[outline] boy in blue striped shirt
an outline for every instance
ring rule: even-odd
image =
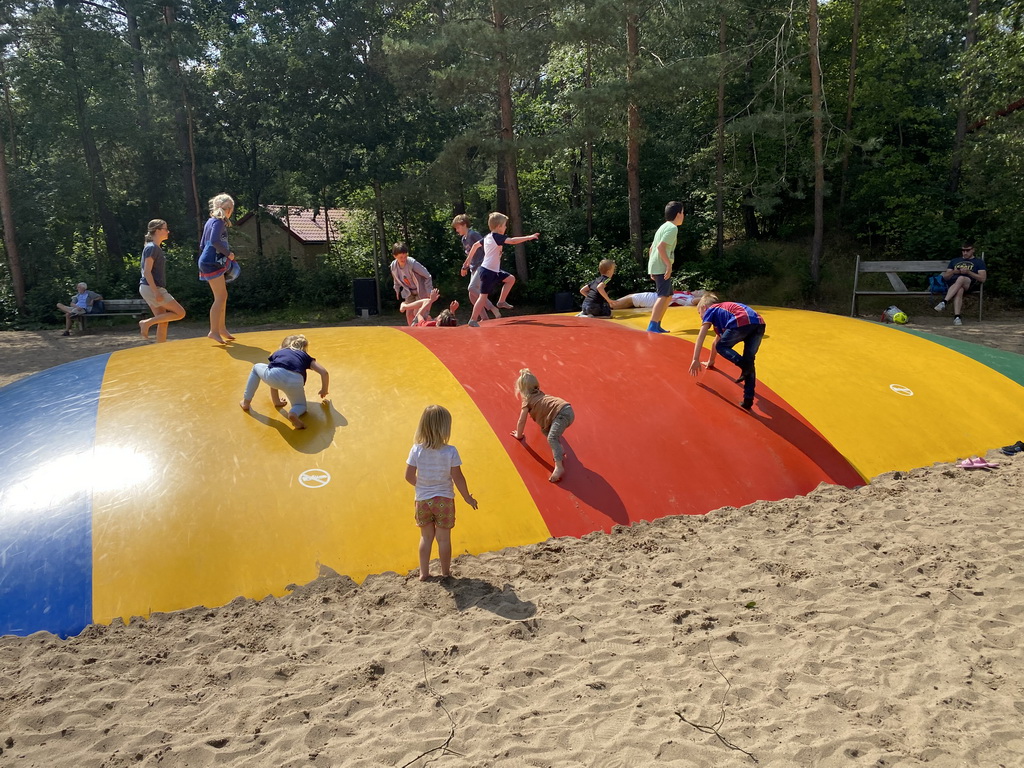
[[[746,305],[734,302],[719,302],[718,296],[706,292],[697,305],[697,310],[702,320],[702,325],[695,344],[694,356],[689,371],[692,376],[697,376],[701,367],[699,359],[704,340],[709,330],[714,329],[717,339],[713,346],[708,361],[702,365],[708,369],[712,369],[717,352],[740,368],[740,375],[735,382],[744,384],[744,392],[741,407],[748,411],[752,409],[756,383],[755,358],[765,333],[765,321],[758,313]],[[741,356],[734,348],[741,340],[745,345]]]

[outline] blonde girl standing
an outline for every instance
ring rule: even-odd
[[[428,405],[422,414],[407,462],[406,480],[415,487],[415,521],[421,532],[419,548],[419,580],[424,581],[430,580],[429,563],[434,540],[436,539],[442,578],[451,576],[451,530],[455,524],[454,488],[458,489],[462,497],[470,507],[477,510],[478,503],[469,492],[461,467],[462,462],[457,449],[448,443],[451,434],[452,418],[450,412],[440,405]]]
[[[563,399],[545,394],[540,389],[538,379],[529,369],[524,368],[520,370],[516,385],[521,401],[521,410],[516,429],[510,434],[521,441],[525,436],[524,432],[527,416],[531,416],[546,436],[553,455],[554,470],[549,478],[550,482],[556,483],[560,481],[564,473],[563,459],[564,453],[560,440],[562,433],[574,422],[574,413],[570,404]]]
[[[227,291],[225,275],[231,267],[230,262],[236,258],[230,248],[226,234],[235,205],[233,198],[226,194],[220,194],[209,200],[210,217],[205,225],[200,245],[200,253],[198,265],[201,280],[208,282],[213,293],[214,300],[210,310],[210,331],[207,336],[221,344],[234,340],[234,336],[230,334],[226,328],[226,313]]]

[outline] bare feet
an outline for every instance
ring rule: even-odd
[[[221,334],[224,339],[228,341],[233,341],[237,338],[229,332],[225,330],[223,334]]]
[[[250,401],[242,399],[239,404],[242,410],[246,412],[250,412]]]
[[[498,319],[501,318],[501,314],[498,308],[496,307],[495,307],[490,310],[493,314],[494,319]]]
[[[562,478],[564,474],[564,467],[560,464],[556,464],[555,468],[551,475],[549,478],[549,482],[555,483],[559,482]]]
[[[419,579],[421,582],[425,582],[430,580],[430,576],[429,573],[425,574],[420,572]]]
[[[140,333],[143,339],[149,340],[150,325],[147,322],[147,320],[139,320]]]
[[[496,306],[497,307],[501,309],[513,309],[514,307],[508,303],[506,302],[498,302]]]
[[[293,413],[289,412],[288,417],[292,424],[296,430],[301,430],[306,428],[306,426],[299,416]]]
[[[278,401],[272,401],[272,405],[276,408],[283,408],[288,405],[287,401],[282,399]]]
[[[224,344],[227,342],[217,334],[212,331],[207,334],[208,338],[220,344]]]

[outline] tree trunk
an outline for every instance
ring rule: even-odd
[[[966,59],[968,53],[975,43],[977,35],[976,23],[979,7],[979,0],[970,0],[969,5],[968,24],[965,37],[964,48],[965,65],[963,69],[961,85],[960,100],[953,151],[949,185],[950,193],[955,196],[959,188],[962,170],[963,156],[963,147],[967,133],[968,109],[968,100],[970,88],[971,67],[967,66]]]
[[[594,190],[594,171],[593,142],[590,137],[588,124],[588,132],[585,144],[586,172],[586,230],[588,242],[593,236]],[[592,86],[591,44],[588,40],[586,51],[586,67],[584,75],[584,88],[589,90]],[[585,103],[589,104],[589,98]]]
[[[514,132],[510,69],[508,58],[504,50],[505,16],[498,6],[497,0],[492,0],[493,23],[501,41],[498,45],[498,95],[501,124],[499,137],[500,141],[499,160],[503,168],[507,199],[507,210],[503,211],[511,218],[511,236],[520,238],[524,233],[518,184],[517,163]],[[524,244],[514,246],[516,275],[519,280],[527,281],[529,277]]]
[[[819,57],[819,24],[817,0],[809,0],[809,52],[811,71],[811,102],[813,123],[812,134],[815,173],[814,188],[814,230],[812,242],[810,265],[811,281],[816,290],[820,281],[820,269],[823,246],[824,214],[824,170],[823,147],[823,125],[821,101],[821,77]]]
[[[720,17],[719,32],[719,51],[720,63],[718,89],[717,141],[716,152],[716,251],[720,259],[724,256],[724,187],[725,121],[725,87],[726,65],[725,57],[726,47],[726,20],[723,13]]]
[[[108,263],[106,272],[119,276],[124,267],[124,254],[122,250],[118,222],[109,204],[109,194],[102,162],[95,140],[86,105],[85,87],[78,67],[77,56],[73,41],[75,36],[68,28],[68,14],[73,11],[55,4],[57,11],[57,32],[60,42],[62,62],[68,74],[68,78],[72,91],[73,108],[79,130],[79,135],[90,176],[91,195],[96,206],[100,224],[103,230]]]
[[[132,66],[137,112],[137,123],[141,139],[141,163],[140,174],[143,180],[146,198],[146,207],[148,218],[153,219],[160,215],[162,204],[162,189],[161,176],[157,162],[157,155],[150,148],[152,141],[152,122],[150,104],[146,82],[144,58],[137,20],[132,3],[128,0],[122,0],[121,5],[126,17],[128,41],[133,53]]]
[[[640,144],[640,116],[633,85],[639,54],[638,30],[639,18],[631,3],[627,8],[626,19],[627,57],[626,70],[628,93],[627,122],[627,183],[629,215],[630,244],[634,257],[642,264],[646,264],[643,252],[643,240],[641,210],[639,168]]]
[[[170,5],[163,8],[170,58],[170,78],[173,85],[178,91],[179,97],[174,110],[175,134],[179,155],[178,166],[184,199],[186,215],[196,234],[196,245],[202,240],[203,223],[196,176],[193,122],[184,79],[182,75],[178,56],[175,47],[174,30],[176,22],[174,10]]]
[[[845,137],[841,172],[839,210],[841,215],[845,206],[848,181],[849,158],[851,149],[850,136],[852,131],[853,109],[855,92],[861,4],[861,0],[853,0],[851,49],[848,82],[848,94],[845,124]]]
[[[0,214],[2,214],[3,232],[3,239],[16,305],[19,312],[24,314],[26,310],[25,297],[25,284],[17,244],[15,225],[8,176],[6,157],[6,147],[2,131],[0,131]]]
[[[381,293],[381,266],[389,261],[386,251],[386,238],[381,183],[375,178],[373,182],[377,234],[376,238],[379,242],[379,251],[375,247],[373,261],[376,290],[376,294],[378,310],[382,312]]]

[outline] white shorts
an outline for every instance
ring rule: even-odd
[[[140,285],[139,292],[143,299],[152,307],[160,307],[175,302],[174,297],[168,292],[166,288],[161,287],[156,289],[156,293],[148,284]]]

